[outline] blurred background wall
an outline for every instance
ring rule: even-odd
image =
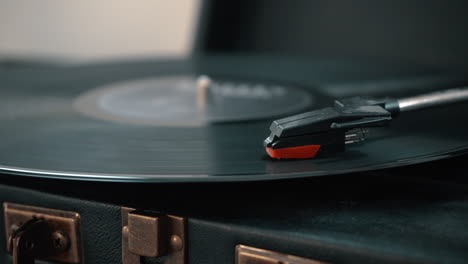
[[[78,1],[46,0],[37,1],[31,0],[0,0],[0,57],[6,57],[10,58],[21,57],[52,58],[76,61],[88,61],[133,58],[165,56],[183,56],[187,55],[191,47],[196,24],[200,0],[140,0],[136,1],[120,0],[82,0]]]

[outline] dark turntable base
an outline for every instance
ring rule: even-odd
[[[120,205],[141,208],[187,217],[189,234],[188,246],[190,263],[234,263],[234,247],[240,244],[282,252],[298,256],[335,263],[464,263],[467,257],[468,233],[465,228],[468,215],[467,197],[468,187],[466,157],[459,157],[401,168],[363,173],[278,181],[238,183],[157,183],[113,183],[42,179],[30,177],[13,177],[5,175],[1,177],[0,199],[25,204],[79,211],[83,219],[86,259],[92,263],[99,263],[104,259],[110,263],[118,263],[120,259]],[[151,258],[145,258],[146,263],[153,263]],[[3,240],[0,240],[0,249],[4,249]]]

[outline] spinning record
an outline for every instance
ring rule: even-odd
[[[329,175],[393,167],[435,160],[464,153],[468,150],[468,104],[464,103],[409,113],[392,123],[390,127],[371,129],[366,141],[348,146],[346,151],[328,157],[300,160],[275,160],[268,156],[262,143],[269,133],[270,123],[277,118],[314,109],[332,104],[334,98],[326,92],[313,75],[304,74],[301,78],[287,73],[279,74],[270,67],[258,67],[246,58],[242,63],[247,69],[238,68],[239,61],[210,61],[197,64],[183,61],[127,63],[68,67],[44,67],[40,69],[2,70],[0,81],[0,171],[13,177],[29,176],[80,180],[148,182],[179,182],[252,181]],[[296,68],[308,66],[301,62]]]

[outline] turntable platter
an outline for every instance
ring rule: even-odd
[[[265,152],[261,142],[269,133],[268,126],[274,118],[331,104],[333,97],[325,95],[318,82],[314,87],[314,74],[304,75],[296,83],[268,68],[255,66],[256,61],[244,60],[250,71],[238,70],[237,61],[224,60],[223,68],[206,61],[204,67],[183,61],[106,64],[73,67],[14,70],[2,70],[0,81],[0,118],[2,125],[0,132],[0,170],[5,174],[78,180],[147,182],[176,182],[253,181],[329,175],[401,166],[434,160],[464,153],[468,150],[468,127],[464,123],[468,118],[467,103],[405,115],[388,128],[371,131],[371,139],[363,143],[350,146],[347,151],[330,158],[311,160],[271,160]],[[178,112],[188,105],[163,110],[165,103],[177,104],[177,99],[189,104],[194,91],[185,92],[187,99],[171,90],[176,83],[190,86],[195,80],[187,76],[197,76],[204,72],[216,80],[245,85],[247,93],[256,87],[263,87],[263,94],[269,94],[271,101],[249,98],[240,110],[236,108],[238,97],[201,114],[191,113],[192,106]],[[141,102],[137,104],[133,95],[137,96]],[[296,67],[305,67],[303,62]],[[160,96],[165,100],[156,100]]]

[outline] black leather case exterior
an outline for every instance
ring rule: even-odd
[[[198,211],[209,211],[190,218],[190,257],[193,263],[234,263],[234,249],[237,244],[241,244],[334,263],[467,263],[468,259],[468,189],[466,183],[424,178],[419,179],[403,173],[398,176],[385,177],[382,173],[364,177],[349,175],[333,179],[301,182],[294,184],[284,183],[268,191],[268,185],[238,186],[231,192],[239,195],[234,199],[223,199],[220,193],[211,193],[213,198],[224,206],[209,206],[209,201],[203,202],[205,208]]]
[[[81,214],[85,256],[85,263],[121,263],[121,231],[120,206],[127,206],[187,217],[188,221],[188,264],[234,264],[236,245],[241,244],[334,263],[466,263],[468,259],[468,183],[466,175],[466,156],[456,159],[394,170],[311,179],[285,181],[217,184],[164,184],[98,183],[71,181],[50,181],[38,179],[11,181],[13,176],[3,178],[4,185],[0,185],[0,200],[37,206],[74,211]],[[0,221],[0,263],[12,263],[6,255],[2,215]],[[143,259],[142,263],[159,263],[149,259]]]

